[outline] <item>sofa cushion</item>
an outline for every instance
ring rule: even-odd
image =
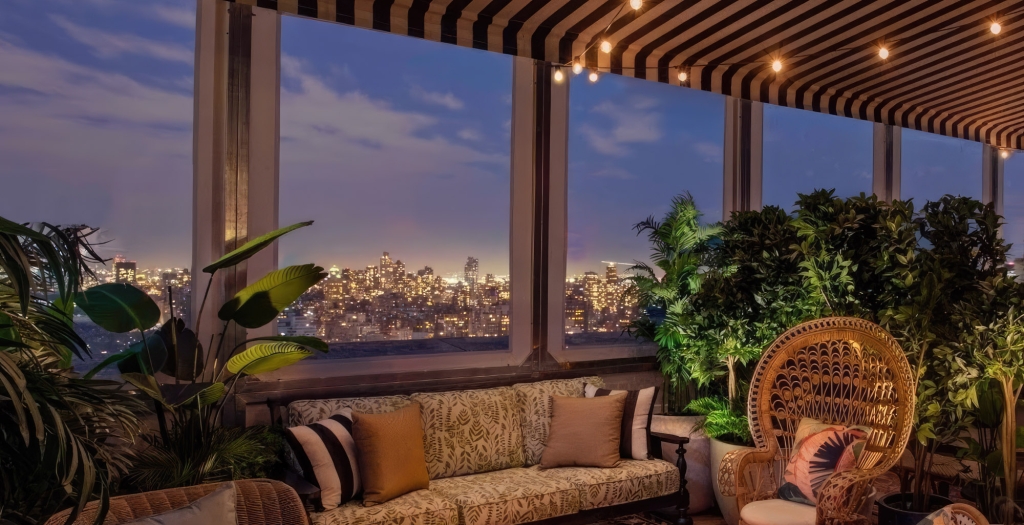
[[[795,502],[778,499],[769,499],[749,503],[743,507],[740,513],[740,520],[749,525],[814,525],[816,521],[816,507]]]
[[[615,468],[598,468],[566,467],[547,470],[546,474],[570,481],[578,487],[581,493],[581,509],[586,510],[653,498],[679,492],[679,471],[677,467],[663,460],[627,460],[623,459]]]
[[[600,377],[586,377],[563,380],[551,380],[513,385],[516,403],[520,416],[523,433],[523,440],[525,456],[525,466],[538,465],[547,439],[551,415],[551,396],[584,397],[584,385],[588,383],[600,387],[605,385]]]
[[[546,472],[534,468],[516,468],[471,475],[432,480],[430,490],[443,495],[459,507],[459,525],[515,525],[575,513],[580,510],[580,491],[571,481],[550,476]]]
[[[439,393],[413,394],[410,398],[422,406],[422,417],[425,436],[425,449],[428,471],[431,479],[478,473],[523,466],[524,460],[522,429],[513,391],[511,386],[491,389],[456,391]]]
[[[360,501],[350,501],[330,511],[310,514],[313,525],[459,525],[459,516],[457,507],[442,495],[428,490],[419,490],[399,497],[379,505],[364,507]]]
[[[390,412],[406,406],[410,401],[409,396],[384,396],[378,397],[346,398],[315,400],[302,400],[293,402],[288,405],[289,421],[289,426],[308,425],[328,418],[341,412],[342,409],[348,408],[355,412],[374,414]]]

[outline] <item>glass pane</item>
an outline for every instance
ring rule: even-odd
[[[282,316],[279,332],[316,333],[331,342],[331,352],[321,359],[508,349],[509,307],[509,261],[511,60],[509,56],[287,16],[282,21],[282,54],[280,208],[281,224],[313,219],[316,224],[282,239],[279,252],[281,265],[314,262],[330,270],[330,277]]]
[[[798,193],[807,194],[816,189],[834,189],[837,196],[846,197],[872,193],[873,148],[873,123],[804,110],[765,104],[763,131],[763,204],[775,205],[792,210]]]
[[[982,190],[982,143],[912,130],[904,128],[902,135],[901,197],[905,199],[914,198],[915,208],[919,209],[928,201],[936,200],[946,194],[972,197],[981,200]]]
[[[1007,242],[1012,244],[1009,259],[1013,262],[1018,276],[1024,275],[1024,152],[1017,151],[1004,161],[1004,208],[1005,224],[1003,228],[1003,235]]]
[[[127,9],[114,2],[61,2],[58,15],[34,2],[4,2],[0,25],[0,179],[5,192],[0,216],[18,222],[47,222],[57,225],[84,224],[101,230],[92,238],[102,256],[112,260],[96,268],[98,283],[120,279],[145,289],[167,312],[167,286],[171,286],[177,315],[187,317],[190,292],[192,185],[192,105],[195,2],[169,1],[161,10]],[[98,327],[79,311],[73,321],[93,352],[89,360],[74,363],[78,370],[86,370],[138,338],[129,334],[111,334]],[[113,367],[100,377],[117,375]]]
[[[637,236],[633,225],[652,215],[659,218],[669,210],[672,197],[690,191],[708,222],[717,222],[722,216],[724,117],[724,97],[706,92],[610,74],[591,84],[584,75],[571,78],[569,148],[567,270],[565,320],[566,343],[568,347],[601,344],[635,344],[634,340],[621,332],[635,315],[636,305],[625,303],[622,298],[629,267],[636,261],[649,262],[650,247],[646,238]]]

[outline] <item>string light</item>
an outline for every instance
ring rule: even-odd
[[[686,81],[688,77],[687,73],[685,69],[680,68],[679,73],[678,71],[677,77],[678,79],[681,83]]]
[[[561,69],[562,68],[556,68],[553,75],[553,78],[556,83],[561,83],[564,79],[564,75]]]
[[[605,53],[610,53],[612,49],[612,45],[609,41],[605,40],[601,42],[600,47],[600,51],[601,51]]]
[[[579,60],[575,60],[572,65],[572,70],[574,74],[578,75],[583,71],[583,67],[580,61]]]
[[[591,71],[588,76],[589,81],[592,83],[596,83],[598,79],[598,73],[595,71]]]
[[[884,60],[888,58],[889,54],[889,50],[885,47],[881,47],[879,50],[878,55],[879,53],[880,58]]]
[[[1002,159],[1008,159],[1010,155],[1010,154],[1009,150],[1005,149],[1000,150],[1000,155]]]
[[[629,4],[632,9],[636,10],[640,10],[643,4],[643,0],[629,0]]]
[[[1001,31],[1001,25],[997,22],[993,22],[990,27],[990,30],[993,34],[998,35]]]
[[[772,62],[772,69],[777,73],[781,71],[782,69],[782,61],[777,59]]]

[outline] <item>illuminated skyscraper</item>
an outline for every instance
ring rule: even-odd
[[[468,257],[464,269],[464,280],[471,288],[477,283],[479,270],[479,260],[474,257]]]
[[[125,284],[136,284],[137,264],[135,261],[127,261],[122,257],[118,256],[115,260],[114,264],[115,282]]]

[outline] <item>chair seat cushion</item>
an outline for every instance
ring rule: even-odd
[[[403,495],[379,505],[364,507],[361,501],[353,500],[327,512],[311,514],[313,525],[459,525],[458,508],[441,494],[427,490],[420,490]]]
[[[573,467],[557,468],[544,471],[547,475],[569,480],[579,488],[581,496],[581,509],[586,510],[653,498],[679,492],[679,471],[677,467],[663,460],[621,460],[615,468],[591,468]]]
[[[815,525],[816,519],[816,507],[804,504],[778,499],[770,499],[749,503],[743,507],[740,514],[740,518],[745,525]]]
[[[535,468],[516,468],[464,476],[431,480],[430,491],[443,495],[459,507],[459,525],[515,525],[575,513],[580,510],[580,491],[571,481],[554,477]]]

